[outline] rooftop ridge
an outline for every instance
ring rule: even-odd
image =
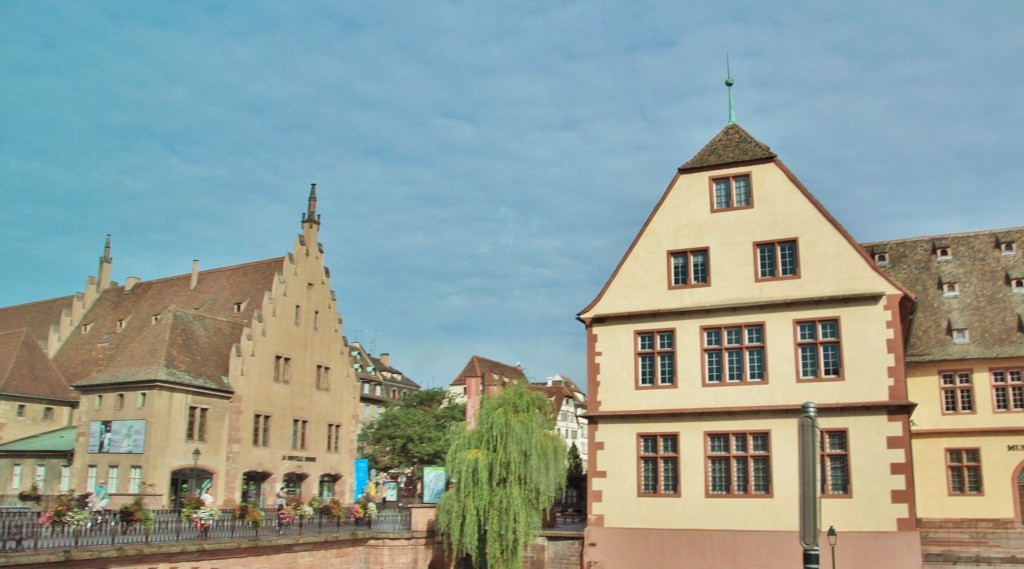
[[[75,298],[75,294],[39,300],[31,301],[19,304],[0,306],[0,310],[12,308],[20,308],[35,305],[37,305],[59,301],[67,301],[69,302]]]
[[[217,267],[199,271],[198,274],[201,275],[231,270],[273,262],[283,261],[286,256],[282,256],[270,258],[221,267]],[[191,278],[192,272],[157,278],[149,280],[140,280],[139,284],[157,283],[162,282],[185,278]],[[124,285],[122,285],[116,288],[124,288]]]
[[[897,243],[935,239],[940,238],[963,237],[992,234],[1009,231],[1024,231],[1024,226],[1017,226],[1013,227],[1009,227],[942,234],[937,234],[884,240],[881,240],[859,243],[863,246],[867,246],[892,243]]]

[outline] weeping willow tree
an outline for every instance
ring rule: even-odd
[[[492,569],[520,569],[525,548],[539,532],[542,518],[562,491],[566,480],[566,450],[564,442],[555,434],[551,403],[543,393],[520,386],[505,388],[499,395],[485,398],[478,415],[476,427],[468,430],[462,423],[447,456],[446,469],[453,486],[439,502],[437,512],[438,530],[447,540],[451,551],[457,559],[469,558],[473,567]]]

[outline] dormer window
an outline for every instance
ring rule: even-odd
[[[935,249],[935,253],[936,259],[941,260],[946,260],[951,259],[951,251],[949,247],[945,246],[937,246]]]
[[[967,343],[970,341],[969,332],[967,328],[952,328],[952,338],[954,343]]]
[[[151,319],[152,324],[156,324],[156,323],[160,322],[161,316],[160,314],[154,314]]]
[[[1003,255],[1013,255],[1016,251],[1014,242],[1004,242],[1000,244],[1000,250]]]
[[[960,294],[959,283],[953,282],[946,282],[942,285],[944,296],[957,296]]]
[[[874,253],[874,259],[877,265],[882,266],[888,266],[888,254],[884,252]]]
[[[92,323],[88,323],[90,324],[85,324],[81,326],[81,330],[83,334],[87,333],[91,330],[92,326]]]
[[[124,328],[125,324],[125,320],[123,319],[118,319],[116,324],[116,328],[117,330],[121,330]]]
[[[1010,284],[1012,291],[1018,293],[1024,293],[1024,278],[1018,278],[1016,279],[1011,279]]]
[[[235,302],[233,306],[233,312],[236,313],[241,313],[243,308],[243,303],[239,302]]]

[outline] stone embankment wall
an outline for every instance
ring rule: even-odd
[[[82,548],[77,550],[0,553],[0,566],[11,568],[124,569],[275,569],[283,567],[299,569],[449,569],[452,565],[433,532],[367,532],[348,534],[293,536],[252,540],[217,540],[140,545],[128,547]],[[579,569],[581,565],[582,532],[544,532],[528,549],[523,569]]]

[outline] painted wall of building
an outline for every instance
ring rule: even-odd
[[[70,425],[74,411],[74,406],[70,403],[60,403],[49,401],[39,401],[22,398],[1,397],[0,402],[0,443],[9,442],[40,433],[50,431]]]
[[[602,517],[606,527],[797,531],[799,527],[797,504],[799,500],[797,442],[797,415],[775,417],[738,413],[727,417],[700,415],[668,419],[640,418],[628,421],[608,420],[601,422],[599,433],[607,443],[601,453],[600,466],[607,475],[592,481],[592,488],[602,493],[603,499],[591,505],[591,513]],[[822,497],[821,518],[823,527],[833,525],[846,531],[897,531],[897,519],[908,517],[907,504],[892,503],[891,492],[907,490],[905,477],[890,472],[889,464],[903,461],[901,450],[887,448],[887,436],[901,436],[900,425],[889,421],[884,412],[856,415],[830,411],[819,418],[821,429],[848,429],[852,488],[850,497]],[[769,432],[772,491],[771,496],[713,495],[708,492],[706,435],[711,432]],[[681,492],[677,498],[640,494],[637,435],[648,433],[678,433]]]
[[[724,310],[693,310],[680,316],[672,315],[627,318],[597,325],[599,347],[596,362],[600,367],[600,398],[602,411],[642,409],[706,408],[778,404],[798,404],[804,401],[830,402],[839,401],[875,401],[888,399],[891,382],[888,377],[888,369],[896,364],[894,356],[886,352],[884,340],[893,338],[893,330],[887,328],[889,316],[880,298],[866,298],[844,303],[821,303],[810,306],[768,306],[729,308]],[[766,379],[757,383],[708,385],[703,380],[704,373],[703,328],[755,323],[763,326],[766,355]],[[799,364],[795,338],[795,320],[817,319],[837,319],[840,326],[844,381],[797,382],[796,378]],[[637,389],[636,332],[668,329],[675,333],[676,386],[656,389]]]
[[[1021,473],[1024,468],[1024,409],[1015,410],[1012,400],[1014,383],[995,383],[992,371],[1024,370],[1024,361],[1018,358],[927,363],[908,365],[908,380],[910,396],[918,405],[913,414],[913,448],[919,517],[931,521],[966,519],[1000,521],[1009,527],[1021,524]],[[975,468],[974,464],[949,464],[949,451],[969,449],[978,451],[980,481],[976,489],[951,481],[951,470],[964,471]],[[942,385],[942,373],[969,373],[970,384]],[[1005,388],[1011,399],[1006,410],[997,409],[995,393],[997,388]],[[954,391],[957,411],[947,411],[944,391]],[[963,405],[965,396],[970,402],[970,411],[965,411]],[[1017,388],[1024,389],[1024,384],[1016,383]]]
[[[780,300],[819,295],[838,295],[869,291],[892,293],[896,291],[859,252],[849,241],[840,238],[835,229],[785,172],[772,163],[748,167],[732,168],[681,175],[674,179],[602,297],[583,317],[598,313],[609,314],[645,311],[655,306],[662,309],[716,305],[727,301],[734,304]],[[754,242],[794,238],[798,240],[801,278],[754,284]],[[668,286],[668,250],[710,248],[711,286],[672,290]],[[754,195],[752,208],[710,213],[709,178],[746,172],[750,174]]]

